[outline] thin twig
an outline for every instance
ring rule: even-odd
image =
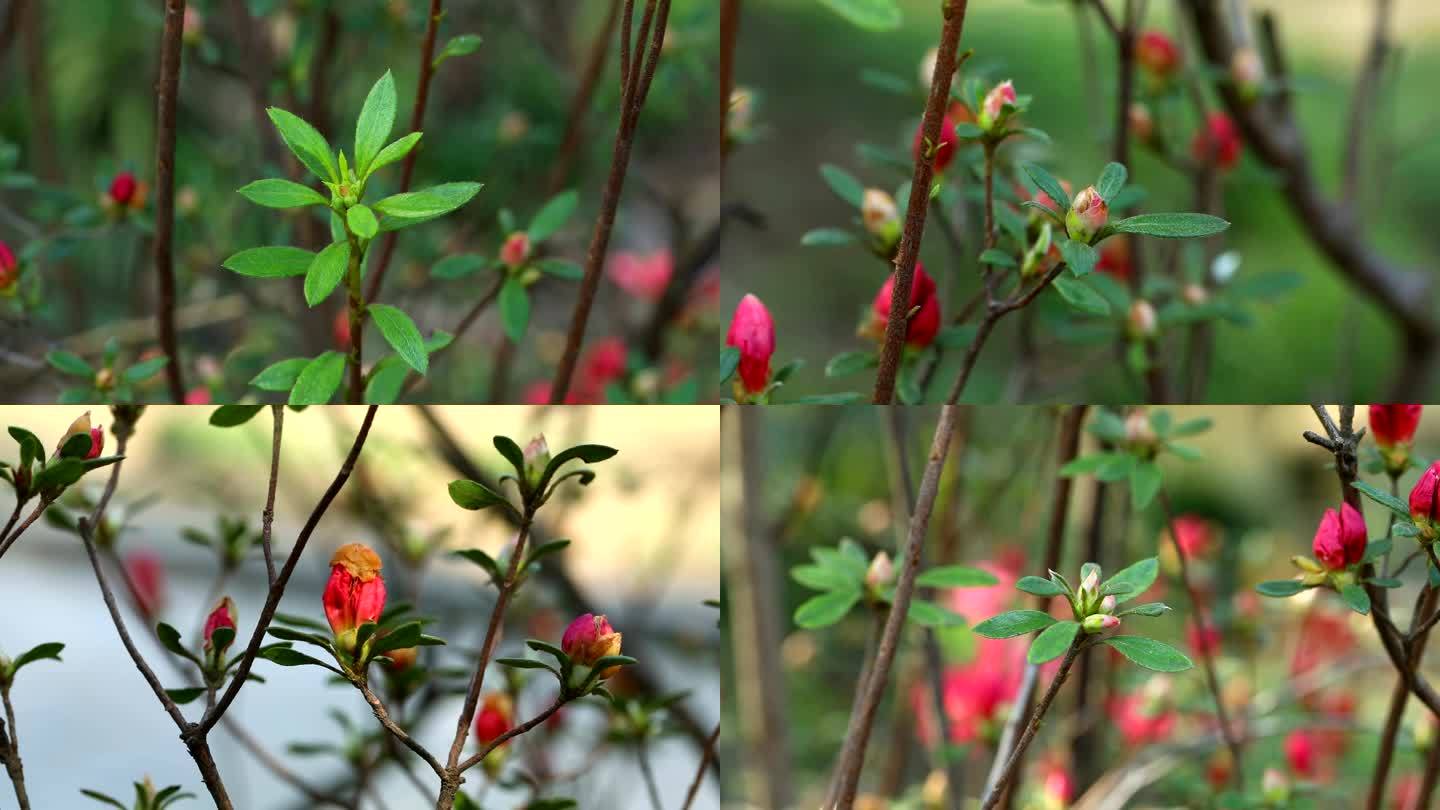
[[[481,748],[478,752],[465,760],[458,765],[458,771],[462,773],[472,768],[480,763],[494,751],[513,738],[526,733],[538,726],[547,720],[564,705],[565,701],[557,699],[547,709],[524,723],[509,730]]]
[[[0,760],[5,766],[14,790],[20,810],[30,810],[30,806],[24,778],[23,767],[19,752],[18,732],[8,683],[0,683],[0,698],[3,698],[5,717],[0,719]],[[8,738],[6,732],[7,720],[9,727]]]
[[[174,168],[176,137],[176,109],[183,48],[182,39],[186,0],[166,0],[157,91],[155,210],[155,226],[154,253],[159,295],[156,313],[159,343],[167,358],[166,378],[173,403],[183,403],[185,395],[175,322],[176,287],[173,253],[174,221]]]
[[[273,428],[271,467],[268,483],[266,503],[262,513],[262,530],[261,537],[263,553],[266,565],[268,585],[273,586],[276,579],[276,571],[273,557],[271,538],[275,511],[274,507],[277,489],[284,413],[284,405],[271,405]]]
[[[969,0],[945,0],[941,11],[944,20],[927,102],[922,120],[920,146],[917,150],[905,222],[895,262],[895,277],[872,401],[878,404],[892,403],[908,326],[909,304],[915,268],[918,259],[928,208],[928,202],[934,171],[934,160],[927,147],[940,148],[942,126],[957,63],[957,52]]]
[[[621,0],[611,0],[610,8],[602,25],[591,45],[590,53],[571,103],[561,144],[557,151],[549,181],[549,190],[552,195],[563,189],[568,178],[579,148],[586,118],[589,112],[600,77],[604,71],[620,12]]]
[[[17,542],[19,537],[35,522],[50,504],[52,500],[42,497],[36,507],[30,514],[11,534],[0,541],[0,559]]]
[[[632,65],[629,44],[633,0],[626,0],[622,15],[622,80],[621,111],[608,180],[602,195],[601,206],[587,253],[585,270],[567,337],[566,345],[551,388],[549,404],[561,404],[565,401],[582,346],[589,317],[597,291],[622,192],[641,112],[660,58],[671,4],[670,0],[647,0],[639,32],[639,46]],[[650,38],[648,54],[642,54],[648,34]]]
[[[696,775],[687,792],[685,801],[680,810],[690,810],[704,781],[704,777],[710,761],[715,757],[717,744],[721,726],[717,724],[713,732],[708,739],[702,753],[702,757]]]
[[[1025,730],[1006,760],[1006,764],[987,795],[980,810],[993,810],[999,803],[1011,781],[1015,778],[1020,761],[1035,735],[1046,713],[1067,677],[1076,657],[1087,645],[1086,637],[1082,635],[1075,640],[1068,649],[1059,669],[1035,709]]]
[[[1365,139],[1373,123],[1370,119],[1373,112],[1378,106],[1376,97],[1380,80],[1388,55],[1390,44],[1388,36],[1393,7],[1392,0],[1374,0],[1374,18],[1369,46],[1352,94],[1343,162],[1342,198],[1356,205],[1361,199],[1360,188]]]
[[[352,679],[352,683],[359,689],[373,713],[384,729],[417,755],[434,770],[437,776],[443,776],[444,769],[440,762],[422,745],[412,737],[391,718],[383,702],[363,680]]]
[[[650,802],[652,810],[664,810],[663,804],[660,798],[657,782],[649,759],[647,747],[643,741],[636,746],[637,758]]]

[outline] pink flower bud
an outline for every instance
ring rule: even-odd
[[[19,265],[9,246],[2,240],[0,240],[0,294],[4,294],[11,290],[19,278]]]
[[[942,120],[938,142],[933,145],[933,152],[931,156],[933,169],[936,174],[942,174],[953,160],[958,148],[958,138],[955,132],[955,126],[957,122],[951,115],[947,114]],[[917,160],[921,157],[922,151],[925,147],[924,138],[924,125],[923,120],[917,127],[912,147],[912,153]]]
[[[73,421],[56,446],[56,456],[73,436],[89,434],[91,441],[91,445],[84,458],[88,460],[98,458],[103,450],[104,442],[104,436],[103,427],[98,426],[92,427],[89,410]]]
[[[1107,614],[1093,614],[1086,617],[1082,622],[1082,627],[1085,632],[1089,634],[1095,634],[1118,627],[1122,623],[1118,617]]]
[[[1264,66],[1259,54],[1253,47],[1241,47],[1233,53],[1230,68],[1230,79],[1243,99],[1249,101],[1258,96],[1264,77]]]
[[[1401,445],[1409,445],[1416,431],[1422,412],[1422,406],[1417,404],[1369,405],[1369,421],[1370,433],[1381,448],[1386,449]]]
[[[924,348],[933,342],[941,326],[941,313],[934,280],[926,273],[921,262],[917,260],[910,293],[910,309],[920,308],[909,320],[906,343],[915,348]],[[890,312],[895,276],[892,272],[872,303],[872,319],[866,333],[879,340],[883,339]]]
[[[522,231],[510,234],[502,245],[500,252],[500,260],[509,267],[517,268],[523,265],[531,256],[531,246],[530,239],[527,233]]]
[[[119,206],[128,206],[135,200],[139,186],[134,174],[128,171],[124,171],[115,175],[109,186],[108,193],[109,199]]]
[[[1409,507],[1413,519],[1429,537],[1433,538],[1435,525],[1440,516],[1440,461],[1436,461],[1424,471],[1409,495]]]
[[[1144,409],[1138,408],[1130,411],[1125,420],[1125,431],[1127,444],[1135,445],[1153,443],[1157,438],[1150,421],[1148,413]]]
[[[475,733],[479,744],[489,746],[513,728],[513,702],[507,694],[497,691],[492,691],[485,694],[475,719]]]
[[[123,567],[138,610],[148,621],[156,618],[165,605],[165,584],[166,580],[164,564],[161,558],[153,552],[145,549],[141,549],[130,553],[124,559]]]
[[[893,564],[888,554],[881,550],[873,557],[866,574],[864,582],[867,587],[878,590],[893,584],[895,575]]]
[[[1232,168],[1239,160],[1242,144],[1239,132],[1232,120],[1225,113],[1215,112],[1207,116],[1204,127],[1196,132],[1191,147],[1192,155],[1198,162],[1224,170]]]
[[[210,404],[212,400],[211,393],[208,387],[201,385],[193,388],[186,392],[184,399],[184,404],[191,405],[206,405]]]
[[[766,389],[770,378],[770,361],[775,349],[775,333],[774,324],[770,314],[760,299],[752,294],[747,294],[741,299],[734,313],[726,338],[726,345],[735,347],[740,351],[739,382],[747,394],[760,394]]]
[[[1356,509],[1347,503],[1343,505],[1338,513],[1332,509],[1326,510],[1314,537],[1312,549],[1315,556],[1326,568],[1333,571],[1342,570],[1361,561],[1367,544],[1366,529],[1362,516]]]
[[[1109,614],[1113,614],[1117,607],[1118,601],[1115,595],[1111,594],[1106,596],[1101,600],[1100,609],[1103,613]]]
[[[1152,338],[1157,334],[1158,326],[1158,316],[1152,304],[1144,299],[1136,299],[1132,304],[1128,314],[1127,323],[1127,330],[1130,337],[1139,340]]]
[[[897,206],[890,194],[878,188],[870,188],[865,190],[862,200],[861,211],[862,221],[867,231],[886,247],[887,251],[897,243],[900,232],[900,223]]]
[[[1080,587],[1081,591],[1092,595],[1098,591],[1100,582],[1098,570],[1091,570],[1089,574],[1083,579]]]
[[[1289,801],[1291,789],[1289,780],[1282,771],[1276,768],[1267,768],[1264,772],[1262,779],[1262,793],[1265,801],[1275,806],[1285,806]]]
[[[613,255],[608,263],[606,272],[611,281],[630,295],[642,301],[655,302],[661,299],[669,286],[674,270],[674,261],[671,252],[662,248],[648,254],[641,254],[625,252]]]
[[[541,476],[551,460],[551,454],[545,438],[542,434],[533,437],[523,450],[523,457],[525,469],[525,476],[532,486],[538,483]]]
[[[1005,110],[1006,106],[1014,106],[1018,98],[1011,80],[1007,80],[998,84],[989,91],[983,99],[980,112],[977,118],[977,124],[987,132],[994,132],[1004,125],[1011,113]]]
[[[561,648],[577,665],[592,666],[602,658],[621,654],[622,634],[613,630],[605,616],[586,613],[576,618],[567,628],[563,634]],[[598,678],[603,679],[610,677],[618,670],[620,666],[612,666],[601,672]]]
[[[235,630],[237,626],[237,614],[233,600],[225,595],[214,607],[205,622],[203,632],[204,648],[207,652],[213,650],[212,638],[215,631],[222,627]],[[222,655],[233,641],[233,635],[232,639],[213,651]]]
[[[323,593],[322,600],[327,619],[340,646],[348,651],[353,651],[356,630],[362,624],[379,621],[386,599],[386,587],[381,573],[382,562],[379,556],[366,545],[351,542],[338,548],[331,560],[332,571]]]
[[[1094,187],[1090,186],[1083,189],[1074,197],[1066,218],[1067,233],[1073,239],[1087,243],[1108,223],[1108,205],[1105,200]]]
[[[1136,44],[1135,57],[1140,67],[1158,79],[1170,78],[1180,67],[1180,51],[1175,41],[1162,31],[1148,30],[1141,34]]]

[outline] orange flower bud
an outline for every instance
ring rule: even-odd
[[[323,603],[326,616],[340,646],[348,650],[353,649],[356,629],[363,624],[377,621],[384,608],[386,593],[384,581],[380,574],[382,561],[374,551],[364,544],[352,543],[341,546],[331,559],[332,571],[323,594]]]

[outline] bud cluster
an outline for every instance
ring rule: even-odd
[[[1081,623],[1082,629],[1088,634],[1096,634],[1119,627],[1121,620],[1115,613],[1118,601],[1114,594],[1102,595],[1101,570],[1098,565],[1089,565],[1079,588],[1072,597],[1072,607],[1076,617]]]

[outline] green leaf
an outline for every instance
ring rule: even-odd
[[[878,365],[878,357],[874,351],[853,351],[838,354],[832,357],[825,366],[825,377],[832,377],[847,376]]]
[[[1229,228],[1230,223],[1218,217],[1196,213],[1161,213],[1157,214],[1142,214],[1111,223],[1110,227],[1114,232],[1138,234],[1166,238],[1192,238],[1209,236],[1220,233]]]
[[[1268,581],[1260,583],[1256,587],[1257,592],[1267,597],[1282,598],[1293,596],[1305,590],[1305,586],[1299,581],[1291,579],[1289,580]]]
[[[1213,421],[1206,416],[1181,422],[1170,429],[1166,435],[1167,438],[1181,438],[1193,436],[1207,431],[1213,426]]]
[[[517,442],[505,435],[495,435],[492,441],[493,445],[510,464],[512,468],[516,471],[517,475],[524,476],[525,472],[525,465],[524,454]]]
[[[462,508],[473,511],[496,505],[509,505],[507,501],[500,495],[478,482],[470,480],[460,479],[451,482],[448,487],[449,494],[453,502]]]
[[[162,356],[143,361],[127,368],[121,376],[125,383],[137,384],[152,377],[168,365],[169,358]]]
[[[63,373],[92,379],[96,373],[95,369],[81,357],[73,353],[56,349],[46,354],[46,361],[54,368]]]
[[[82,789],[78,792],[85,796],[101,803],[115,807],[121,810],[131,810],[117,800],[107,795],[92,790]]]
[[[836,623],[848,613],[861,597],[861,591],[857,588],[834,591],[811,598],[798,607],[793,617],[796,625],[805,629],[816,629]]]
[[[900,27],[902,20],[901,11],[893,0],[821,0],[821,4],[827,7],[851,23],[865,30],[876,32],[892,31]]]
[[[1153,461],[1137,461],[1131,469],[1130,474],[1130,483],[1134,508],[1141,509],[1147,507],[1159,491],[1163,480],[1162,472],[1157,464]]]
[[[377,154],[368,168],[366,178],[381,168],[404,158],[408,155],[422,137],[422,132],[413,132],[387,145]]]
[[[371,650],[372,654],[380,654],[392,650],[412,647],[422,644],[423,628],[421,621],[411,621],[387,633],[372,643]]]
[[[839,228],[820,228],[810,230],[803,235],[800,241],[802,246],[838,246],[851,244],[856,241],[856,236],[849,231]]]
[[[324,137],[311,125],[299,117],[283,109],[271,107],[267,112],[287,147],[310,171],[320,178],[335,182],[340,180],[337,173],[332,150]]]
[[[798,583],[813,590],[824,591],[847,589],[857,587],[860,583],[850,572],[841,569],[819,565],[808,564],[794,567],[790,572],[792,579]]]
[[[1131,589],[1125,593],[1117,593],[1117,602],[1122,603],[1140,595],[1150,588],[1158,576],[1158,559],[1154,556],[1136,562],[1119,571],[1105,581],[1104,585],[1126,585]]]
[[[979,255],[978,260],[981,264],[1013,268],[1017,266],[1017,263],[1013,256],[1002,250],[997,248],[988,248]]]
[[[349,229],[362,239],[368,240],[373,239],[378,231],[378,222],[372,210],[363,204],[357,204],[349,209],[347,213],[347,222]]]
[[[1034,639],[1027,653],[1027,661],[1032,664],[1042,664],[1064,655],[1073,643],[1080,630],[1080,623],[1068,620],[1055,623],[1047,628]]]
[[[825,164],[820,167],[821,175],[827,184],[836,195],[858,209],[863,205],[864,187],[855,177],[845,170],[832,164]]]
[[[999,580],[992,574],[985,570],[959,565],[951,565],[932,568],[920,573],[914,582],[918,587],[952,588],[985,587],[997,584]]]
[[[489,261],[487,257],[474,253],[449,256],[436,263],[431,269],[431,276],[438,279],[451,280],[462,278],[470,275],[482,269],[488,265]]]
[[[402,220],[427,220],[446,214],[466,204],[481,190],[481,184],[472,182],[458,182],[444,184],[420,191],[397,194],[381,200],[374,205],[375,210],[387,216]]]
[[[1009,638],[1025,634],[1048,627],[1057,621],[1048,614],[1033,610],[1014,610],[995,616],[980,623],[973,628],[976,633],[987,638],[998,639]]]
[[[1078,310],[1083,312],[1100,316],[1104,316],[1110,313],[1109,303],[1098,293],[1082,280],[1061,275],[1053,280],[1052,285],[1065,301]]]
[[[233,254],[222,263],[223,267],[239,274],[252,277],[269,278],[298,276],[305,273],[315,258],[315,253],[295,247],[283,246],[250,248]]]
[[[920,599],[914,599],[910,604],[906,615],[906,619],[924,627],[946,627],[964,625],[964,618],[953,612],[928,601]]]
[[[1057,584],[1049,580],[1034,576],[1025,576],[1018,581],[1015,587],[1024,592],[1043,597],[1050,597],[1062,595],[1066,592]]]
[[[1350,485],[1359,491],[1367,497],[1390,510],[1407,521],[1411,520],[1409,507],[1406,502],[1363,481],[1355,481]]]
[[[1079,241],[1068,239],[1062,239],[1058,241],[1058,246],[1063,258],[1073,275],[1078,277],[1087,275],[1093,271],[1099,260],[1098,252],[1092,246]]]
[[[551,257],[532,262],[532,266],[544,273],[568,281],[579,281],[583,279],[584,270],[578,263],[564,259]]]
[[[61,661],[60,653],[66,645],[59,642],[49,642],[40,644],[17,656],[9,666],[9,675],[13,677],[25,665],[38,661],[47,659]]]
[[[1132,662],[1142,667],[1161,672],[1178,672],[1187,670],[1193,667],[1193,662],[1185,655],[1171,646],[1155,640],[1138,636],[1123,636],[1102,637],[1101,642],[1110,645]]]
[[[1361,585],[1351,582],[1344,585],[1340,590],[1340,595],[1343,601],[1355,612],[1363,615],[1369,613],[1371,606],[1370,596]]]
[[[265,407],[264,405],[222,405],[212,412],[208,420],[210,425],[222,428],[235,427],[246,423]]]
[[[262,206],[278,209],[286,209],[317,205],[327,205],[327,199],[310,187],[287,180],[274,178],[255,181],[239,189],[238,192],[252,202]]]
[[[1128,176],[1127,168],[1120,163],[1110,162],[1104,169],[1095,187],[1097,191],[1108,204],[1124,186]]]
[[[1387,537],[1371,541],[1366,547],[1362,562],[1368,563],[1378,559],[1389,553],[1393,546],[1393,540]]]
[[[971,122],[960,122],[955,125],[954,130],[957,138],[966,139],[977,139],[983,136],[986,132],[979,125]]]
[[[309,655],[287,647],[274,646],[262,649],[258,655],[278,665],[290,667],[308,665],[317,665],[335,671],[334,667]]]
[[[322,405],[328,403],[340,385],[346,364],[346,356],[336,351],[326,351],[309,362],[298,376],[289,396],[288,402],[291,406],[312,405]]]
[[[499,305],[502,327],[507,337],[513,342],[519,344],[523,339],[529,323],[531,306],[527,290],[518,276],[510,276],[504,283],[499,294]]]
[[[738,348],[733,346],[726,346],[721,349],[719,360],[720,383],[723,384],[729,381],[736,371],[741,358],[741,354]]]
[[[425,349],[424,340],[411,318],[404,312],[396,307],[380,304],[371,304],[368,310],[377,327],[386,341],[409,366],[422,375],[428,372],[428,355]]]
[[[165,689],[166,694],[178,705],[185,705],[197,699],[206,692],[205,688],[201,687],[188,687],[186,688]]]
[[[559,230],[573,215],[578,205],[579,197],[577,190],[571,189],[557,194],[545,203],[532,219],[526,231],[532,244],[543,242]]]
[[[477,34],[461,34],[450,39],[443,47],[432,63],[432,68],[437,67],[444,61],[449,58],[467,55],[476,51],[482,43],[482,37]]]
[[[193,654],[188,651],[181,642],[181,635],[177,629],[167,623],[161,622],[157,624],[157,636],[163,647],[174,654],[186,658],[194,659]]]
[[[356,124],[355,141],[355,154],[357,174],[362,177],[368,174],[369,165],[384,144],[393,129],[397,110],[396,90],[392,73],[388,71],[375,83],[367,96]]]
[[[1020,166],[1037,186],[1055,201],[1063,207],[1058,213],[1063,215],[1070,207],[1071,199],[1059,181],[1045,169],[1037,164],[1023,161]]]
[[[1167,604],[1158,602],[1152,602],[1139,605],[1121,612],[1118,616],[1136,615],[1148,617],[1157,617],[1162,616],[1172,610]]]
[[[349,242],[344,240],[334,242],[317,254],[307,270],[304,286],[305,297],[308,305],[312,308],[325,300],[341,281],[347,271],[351,250]]]
[[[312,358],[299,357],[287,359],[276,363],[263,370],[250,381],[250,385],[268,391],[288,391],[293,388],[298,377],[312,361]]]

